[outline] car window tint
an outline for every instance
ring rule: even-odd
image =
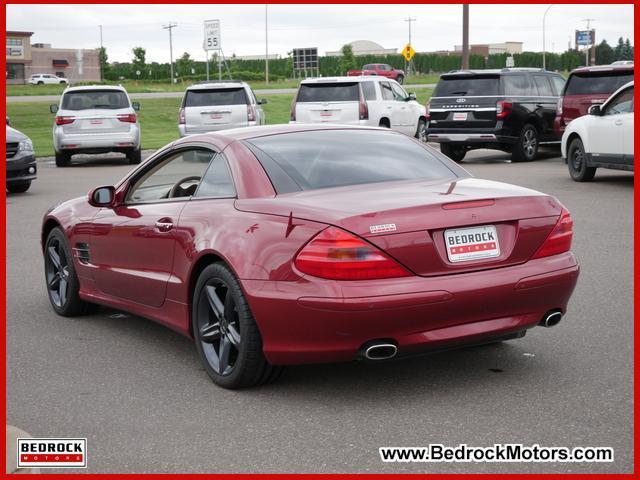
[[[405,101],[408,95],[406,93],[403,88],[398,85],[394,83],[391,83],[392,90],[396,101]]]
[[[380,82],[380,86],[382,94],[383,99],[386,100],[394,100],[394,95],[391,86],[392,85],[388,82]]]
[[[313,131],[267,136],[245,141],[258,149],[252,149],[267,172],[278,193],[284,193],[291,190],[289,184],[281,184],[278,178],[282,169],[301,190],[306,190],[401,180],[445,180],[457,178],[455,166],[449,168],[447,160],[441,158],[435,153],[405,135],[391,132],[348,130],[330,130],[326,131]]]
[[[566,83],[566,81],[563,77],[556,75],[554,75],[550,77],[555,88],[555,94],[559,96],[563,94],[564,87]]]
[[[565,95],[600,94],[610,94],[627,83],[634,80],[633,71],[617,72],[606,71],[608,72],[588,73],[575,73],[570,76],[566,88]]]
[[[441,77],[432,96],[436,97],[459,96],[488,96],[500,94],[499,84],[499,76],[484,76],[475,75],[471,76],[453,76]]]
[[[365,100],[376,100],[377,98],[376,90],[374,82],[369,81],[365,81],[361,83],[361,85]]]
[[[157,162],[139,178],[127,194],[127,201],[133,203],[161,201],[170,198],[183,198],[192,196],[198,187],[199,183],[215,152],[202,149],[189,149],[172,154]],[[177,183],[181,188],[176,189],[175,195],[170,197],[170,192]]]
[[[214,197],[231,198],[236,196],[236,192],[226,160],[221,154],[215,156],[203,177],[197,190],[194,197]]]
[[[533,80],[536,87],[538,95],[543,96],[554,96],[554,92],[548,75],[533,75]]]
[[[120,109],[129,108],[129,101],[125,92],[118,90],[84,90],[80,91],[69,92],[64,94],[61,108],[65,110],[79,111],[89,109]]]
[[[237,88],[202,89],[188,90],[185,97],[185,107],[219,106],[240,105],[245,105],[248,103],[246,93],[243,87]]]
[[[504,87],[504,91],[505,95],[514,96],[526,96],[531,95],[531,93],[528,76],[526,75],[504,75],[502,79]]]
[[[618,94],[612,101],[607,104],[604,111],[604,115],[615,115],[625,113],[632,113],[633,109],[634,91],[632,87]]]
[[[342,83],[324,83],[302,84],[298,93],[297,102],[338,102],[359,101],[359,87],[357,82],[351,83],[340,82]]]

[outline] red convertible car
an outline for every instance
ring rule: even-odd
[[[401,134],[378,128],[283,125],[240,129],[186,137],[163,148],[114,186],[96,187],[87,197],[66,201],[47,212],[43,220],[42,239],[47,287],[53,310],[64,316],[83,314],[99,303],[149,318],[193,338],[206,370],[215,383],[228,388],[246,387],[274,380],[286,364],[366,359],[372,361],[523,336],[528,328],[558,324],[577,281],[579,267],[571,251],[572,221],[567,210],[553,197],[524,188],[476,178],[432,148]]]

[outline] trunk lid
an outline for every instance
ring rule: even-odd
[[[234,87],[198,88],[187,90],[183,104],[185,116],[185,129],[187,133],[195,133],[211,131],[230,127],[248,125],[248,100],[246,92],[243,86],[233,86]]]
[[[64,133],[75,134],[115,133],[128,132],[130,129],[131,123],[119,120],[118,115],[128,115],[132,113],[130,109],[127,108],[123,109],[87,109],[76,111],[59,111],[58,116],[71,116],[76,118],[72,123],[63,125],[63,129]]]
[[[296,121],[302,123],[324,123],[328,122],[343,123],[358,123],[359,117],[360,86],[358,82],[318,82],[301,84],[296,101]]]
[[[452,182],[393,182],[374,185],[365,185],[315,190],[282,195],[269,199],[246,199],[236,201],[236,207],[241,210],[295,217],[334,225],[362,236],[418,275],[431,276],[502,267],[526,262],[542,244],[555,225],[563,207],[553,198],[525,188],[484,180],[467,178]],[[478,226],[494,227],[500,252],[496,257],[454,262],[449,259],[445,242],[445,230],[458,230]]]

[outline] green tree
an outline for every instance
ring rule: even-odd
[[[146,49],[139,47],[133,47],[132,52],[134,57],[132,63],[133,73],[137,79],[136,71],[141,71],[141,76],[145,73],[146,55]]]
[[[176,60],[176,70],[178,75],[185,76],[192,75],[192,68],[194,68],[195,64],[194,60],[190,56],[188,52],[184,52],[182,56]]]
[[[104,79],[108,74],[109,65],[108,62],[108,56],[105,47],[101,47],[97,50],[99,50],[99,59],[101,76],[101,80],[105,80]]]
[[[622,60],[633,60],[634,58],[634,49],[630,42],[630,40],[628,37],[625,41],[624,46],[622,52],[622,56],[623,56]]]
[[[614,60],[614,51],[612,47],[608,44],[606,40],[602,40],[596,47],[596,53],[595,51],[596,59],[596,63],[600,65],[604,65],[612,63]]]
[[[358,68],[356,59],[351,45],[346,44],[342,47],[341,51],[342,55],[340,58],[340,75],[346,75],[348,70],[352,70]]]
[[[624,46],[624,41],[622,37],[619,37],[618,42],[615,48],[614,49],[614,56],[615,60],[623,60]]]

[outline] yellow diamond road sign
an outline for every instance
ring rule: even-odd
[[[416,52],[410,44],[407,44],[404,48],[402,52],[402,54],[407,61],[409,61],[412,59]]]

